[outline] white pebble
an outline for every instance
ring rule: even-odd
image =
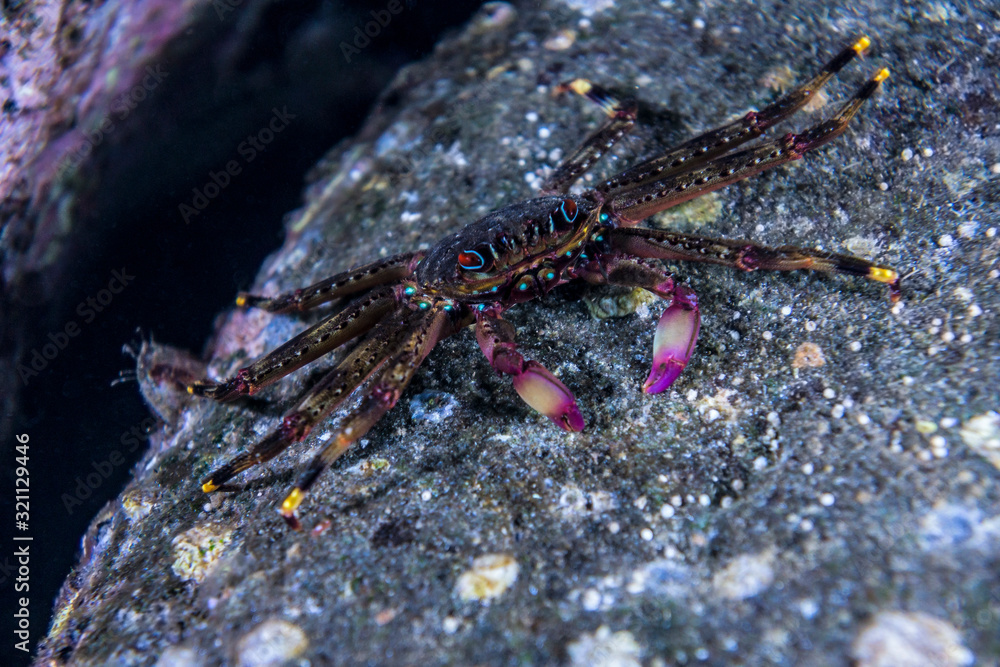
[[[670,504],[666,504],[661,507],[660,514],[661,518],[666,519],[670,519],[675,515],[676,511],[674,507]]]
[[[607,527],[608,531],[612,534],[617,534],[620,530],[620,524],[615,521],[611,521]]]
[[[645,541],[651,541],[653,538],[653,532],[649,528],[645,528],[640,531],[640,537]]]
[[[539,117],[537,113],[533,111],[530,111],[525,114],[525,119],[529,122],[533,123],[538,121]]]
[[[753,462],[753,466],[756,471],[763,470],[767,465],[767,461],[765,457],[759,455]]]
[[[939,246],[944,247],[949,247],[953,245],[954,241],[953,236],[946,234],[939,237],[937,242]]]
[[[861,413],[856,418],[859,425],[865,426],[871,423],[870,417],[866,413]]]
[[[932,148],[927,147],[927,148],[922,149],[922,155],[925,157],[929,157],[933,156],[934,152]]]
[[[823,396],[828,399],[833,399],[836,395],[836,391],[831,388],[826,388],[823,393]]]
[[[817,327],[816,323],[813,321],[807,321],[804,326],[805,330],[809,332],[815,331]]]
[[[831,412],[831,416],[835,419],[839,419],[843,417],[845,412],[845,407],[841,404],[837,404],[832,408]]]
[[[711,504],[711,498],[706,494],[701,494],[698,499],[698,503],[702,506],[707,507]]]
[[[908,161],[913,158],[914,154],[910,148],[906,148],[901,152],[901,157],[903,161]]]
[[[600,592],[594,589],[588,589],[584,594],[582,598],[582,604],[584,609],[588,611],[594,611],[599,608],[601,600],[601,596]]]
[[[787,316],[791,314],[792,310],[790,306],[785,306],[780,309],[780,313],[784,316]]]
[[[548,139],[551,135],[551,131],[549,128],[542,126],[544,127],[540,127],[537,134],[540,139]]]
[[[820,504],[826,507],[832,506],[835,502],[835,498],[834,494],[830,493],[824,493],[820,495],[819,500]]]
[[[858,341],[852,341],[848,346],[849,350],[856,352],[860,351],[862,347],[861,343]]]

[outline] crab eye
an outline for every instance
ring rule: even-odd
[[[492,265],[494,260],[492,256],[479,250],[463,250],[458,255],[458,263],[460,268],[471,271],[487,271]]]
[[[561,205],[560,210],[567,222],[572,223],[574,222],[578,214],[578,207],[575,201],[567,198],[563,200]]]

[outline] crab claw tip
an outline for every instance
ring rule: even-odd
[[[675,298],[674,303],[665,310],[658,323],[654,340],[653,367],[643,386],[644,393],[652,394],[662,392],[676,380],[686,365],[693,351],[700,328],[700,315],[696,304]]]
[[[524,401],[532,408],[548,417],[560,427],[569,431],[582,431],[585,424],[570,390],[549,371],[535,361],[527,361],[521,373],[513,378],[514,388]]]

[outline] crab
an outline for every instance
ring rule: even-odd
[[[770,248],[745,240],[727,240],[635,226],[650,215],[793,160],[835,139],[890,73],[879,68],[831,118],[802,131],[734,151],[802,108],[836,73],[871,44],[862,36],[822,66],[814,77],[762,109],[689,140],[648,161],[624,171],[579,194],[570,193],[571,186],[636,123],[637,104],[583,78],[558,85],[556,92],[574,92],[601,106],[608,119],[544,181],[540,196],[498,209],[424,251],[403,253],[343,272],[302,289],[271,297],[239,293],[236,305],[278,313],[308,311],[328,302],[348,298],[348,304],[224,381],[200,380],[188,385],[189,393],[225,402],[252,395],[295,370],[359,337],[353,349],[308,392],[269,435],[204,478],[202,491],[212,492],[241,472],[270,459],[305,437],[364,385],[359,402],[303,472],[279,510],[291,526],[298,528],[297,509],[320,475],[395,405],[421,364],[438,342],[473,324],[479,346],[493,370],[511,377],[514,389],[527,404],[567,431],[581,431],[585,424],[572,392],[550,370],[518,353],[513,326],[503,318],[504,311],[572,281],[645,289],[668,302],[656,326],[651,370],[642,388],[647,394],[661,393],[677,379],[692,355],[700,328],[698,300],[691,288],[677,281],[657,260],[709,262],[747,271],[809,270],[841,273],[887,283],[892,301],[900,299],[900,278],[895,269],[852,256],[789,246]]]

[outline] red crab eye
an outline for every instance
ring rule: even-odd
[[[578,213],[578,207],[575,201],[567,198],[568,199],[563,200],[560,209],[567,222],[572,223],[575,221]]]
[[[568,198],[563,200],[558,208],[549,216],[549,223],[553,230],[562,232],[570,230],[578,215],[578,206],[574,200]]]
[[[493,257],[487,248],[480,248],[475,250],[463,250],[458,255],[458,264],[461,269],[471,271],[487,271],[493,266]]]

